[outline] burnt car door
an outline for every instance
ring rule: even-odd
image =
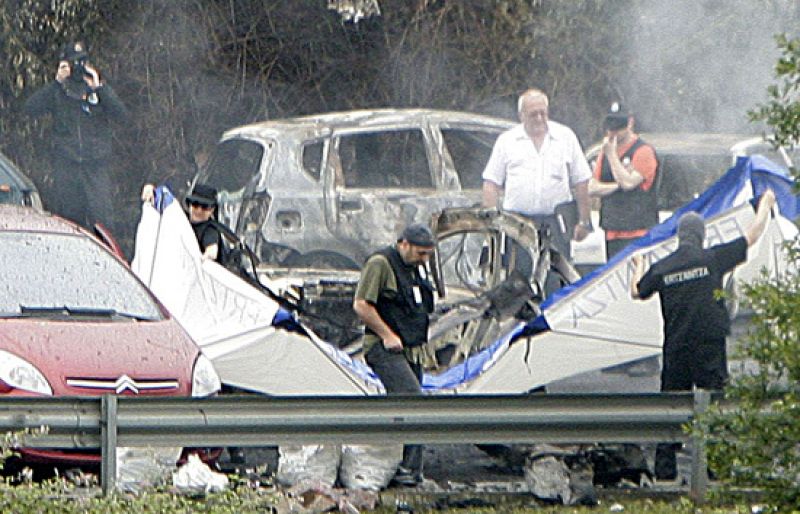
[[[482,188],[482,174],[498,136],[509,127],[501,126],[475,125],[463,123],[444,122],[440,124],[434,135],[441,138],[441,143],[445,149],[442,153],[444,166],[455,170],[458,177],[463,191],[477,202],[480,201],[480,192]]]
[[[381,246],[392,242],[404,225],[413,222],[429,222],[432,214],[446,207],[465,205],[466,200],[461,193],[457,177],[451,173],[443,173],[441,157],[433,146],[429,132],[423,127],[393,128],[387,129],[374,129],[334,133],[326,169],[328,178],[326,182],[326,218],[330,231],[343,241],[350,241],[354,250],[354,258],[358,263],[370,252]]]

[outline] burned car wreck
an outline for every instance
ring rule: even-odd
[[[224,133],[207,166],[193,181],[211,184],[220,191],[218,214],[221,222],[227,225],[254,251],[261,262],[292,267],[325,267],[358,269],[366,256],[377,248],[391,243],[402,227],[411,222],[428,222],[433,214],[446,208],[476,205],[480,200],[481,174],[498,134],[514,125],[514,121],[471,113],[416,109],[381,109],[341,112],[262,122],[230,129]]]
[[[579,276],[571,267],[566,275],[552,266],[552,254],[548,234],[540,230],[532,221],[513,213],[475,207],[445,209],[432,216],[431,226],[437,240],[436,252],[429,269],[437,294],[436,308],[431,317],[428,351],[425,367],[430,373],[445,369],[485,348],[516,325],[533,319],[540,314],[539,303],[545,298],[545,284],[548,274],[556,275],[565,284],[573,281]],[[261,264],[256,268],[260,283],[268,284],[294,306],[300,319],[327,341],[356,351],[363,329],[351,307],[359,276],[359,272],[347,270],[297,269]],[[531,276],[524,276],[514,269],[518,253],[524,251],[535,264]]]

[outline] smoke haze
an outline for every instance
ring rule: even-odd
[[[794,0],[753,1],[749,0],[716,1],[712,0],[648,0],[634,3],[639,6],[627,20],[620,20],[620,29],[630,34],[625,57],[629,66],[629,76],[619,78],[619,86],[626,94],[629,108],[636,112],[641,130],[701,131],[757,133],[762,129],[747,121],[747,111],[766,100],[766,87],[774,81],[774,65],[779,55],[774,37],[779,32],[796,33],[800,4]]]

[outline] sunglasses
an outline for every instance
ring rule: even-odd
[[[198,207],[206,210],[210,210],[214,208],[216,206],[212,205],[209,205],[202,203],[194,201],[189,201],[188,204],[192,207]]]

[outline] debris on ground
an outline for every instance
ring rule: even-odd
[[[116,454],[116,488],[121,491],[137,494],[143,490],[169,482],[170,477],[174,470],[182,449],[178,447],[118,447]]]
[[[348,489],[363,489],[377,492],[385,488],[392,479],[403,456],[403,444],[389,444],[384,446],[368,445],[342,445],[341,461],[339,471],[339,482]]]
[[[199,457],[195,454],[189,454],[186,464],[178,468],[177,472],[173,473],[173,485],[180,491],[206,493],[219,492],[228,488],[229,482],[228,477],[221,473],[211,470],[209,466],[201,461]]]
[[[332,487],[337,480],[341,449],[339,445],[281,445],[279,449],[279,460],[276,480],[281,485],[291,487],[304,482],[313,482]]]
[[[337,508],[339,512],[350,514],[357,514],[363,511],[374,510],[378,505],[379,497],[376,492],[356,489],[351,490],[334,488],[322,482],[313,480],[304,480],[287,489],[276,507],[277,514],[296,513],[315,513],[332,511]]]

